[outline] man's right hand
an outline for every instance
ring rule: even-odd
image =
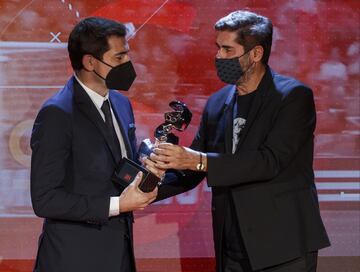
[[[145,158],[143,158],[142,161],[143,164],[146,168],[148,170],[153,174],[159,178],[162,179],[164,175],[166,170],[158,168],[156,162],[153,161],[147,157]]]
[[[156,187],[152,192],[146,193],[142,192],[138,187],[142,179],[142,172],[139,172],[133,182],[128,186],[125,189],[121,194],[119,198],[119,201],[120,213],[125,212],[127,212],[137,210],[142,210],[152,202],[155,200],[158,192],[158,188]]]

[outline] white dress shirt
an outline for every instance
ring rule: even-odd
[[[105,123],[105,116],[101,109],[103,102],[107,100],[109,101],[112,118],[115,131],[120,144],[121,149],[122,157],[127,157],[127,154],[125,145],[124,140],[121,134],[120,128],[116,118],[113,112],[109,98],[109,94],[107,93],[105,97],[102,96],[97,93],[88,87],[83,83],[81,81],[75,74],[74,76],[83,89],[85,90],[96,107],[100,115],[104,121]],[[119,199],[118,195],[117,197],[111,197],[110,200],[109,216],[116,216],[120,214]]]

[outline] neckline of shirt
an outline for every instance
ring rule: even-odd
[[[96,106],[100,109],[102,106],[104,101],[109,100],[109,104],[110,102],[109,97],[109,93],[106,94],[106,96],[102,96],[87,86],[78,78],[76,74],[74,74],[75,79],[76,79],[81,86],[89,96],[90,98]]]

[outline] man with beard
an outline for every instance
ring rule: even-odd
[[[148,168],[159,175],[166,169],[181,169],[184,175],[175,176],[168,173],[159,191],[158,199],[162,199],[194,188],[205,176],[212,191],[213,233],[214,237],[217,272],[264,271],[286,272],[316,271],[318,250],[329,245],[329,240],[320,216],[317,194],[314,182],[313,162],[314,136],[316,115],[312,90],[295,79],[277,74],[268,65],[271,49],[273,28],[271,21],[266,17],[247,11],[235,11],[218,21],[215,26],[218,51],[215,60],[218,77],[227,85],[210,97],[203,112],[199,130],[190,148],[165,143],[159,145],[145,162]]]

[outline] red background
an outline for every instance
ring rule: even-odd
[[[320,268],[324,271],[353,271],[359,263],[360,225],[359,221],[360,163],[359,71],[360,49],[359,0],[338,1],[332,0],[277,1],[195,0],[191,1],[161,0],[32,0],[10,1],[0,0],[0,211],[0,271],[29,271],[36,253],[37,239],[41,229],[41,220],[33,215],[29,194],[29,176],[30,150],[28,145],[33,121],[41,104],[61,87],[72,74],[67,55],[66,42],[71,29],[82,18],[95,15],[114,19],[133,26],[139,32],[130,40],[131,56],[138,76],[130,92],[125,93],[132,101],[135,112],[138,140],[152,136],[154,128],[163,121],[162,113],[169,110],[168,103],[175,99],[184,101],[194,113],[193,120],[187,131],[180,135],[182,145],[189,145],[196,131],[201,112],[208,96],[224,85],[216,77],[213,63],[216,50],[213,26],[218,19],[234,10],[246,8],[270,17],[274,25],[273,49],[269,64],[277,72],[295,77],[308,85],[314,90],[317,108],[318,122],[316,133],[315,168],[323,218],[332,242],[332,247],[321,251]],[[210,271],[213,266],[213,249],[211,229],[210,207],[211,193],[205,182],[190,192],[164,201],[136,214],[135,232],[136,254],[141,271]],[[344,268],[337,267],[340,259]]]

